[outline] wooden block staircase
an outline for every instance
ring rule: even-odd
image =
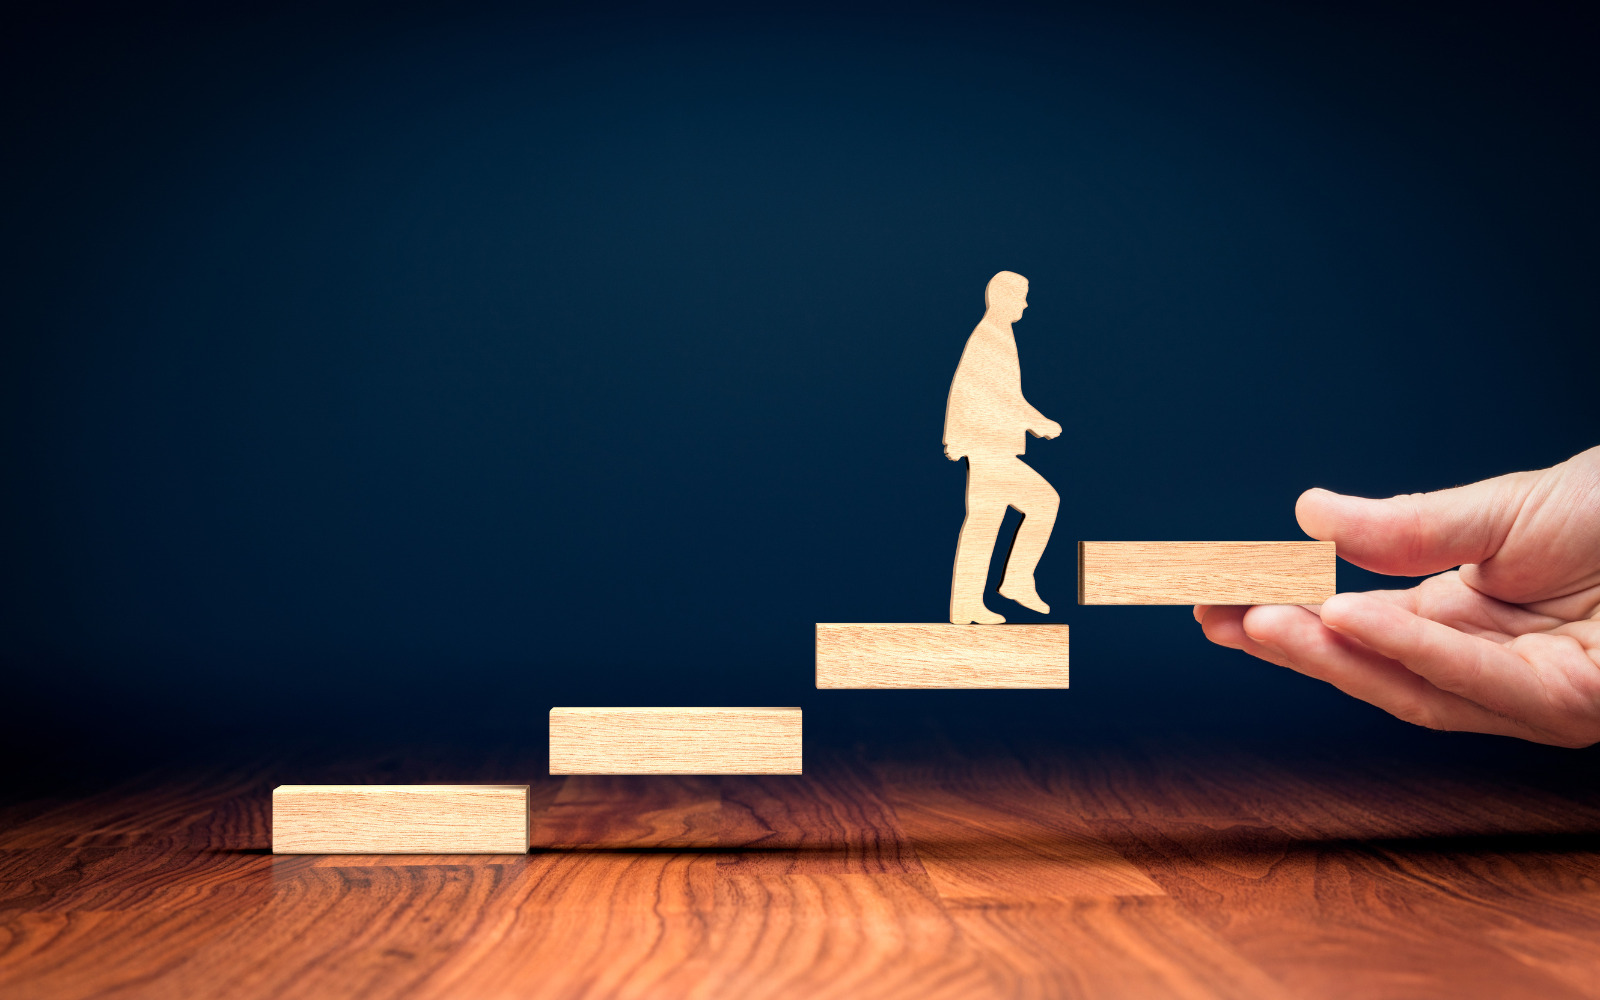
[[[1013,327],[1027,309],[1028,280],[1016,272],[1000,271],[987,283],[984,315],[964,347],[947,399],[944,456],[967,464],[966,518],[956,542],[948,623],[818,623],[815,634],[815,682],[818,689],[1066,689],[1069,681],[1069,627],[1064,624],[1008,624],[983,598],[1001,519],[1010,508],[1024,515],[1010,548],[1000,595],[1039,614],[1051,610],[1034,587],[1034,572],[1055,522],[1060,497],[1023,459],[1026,434],[1049,441],[1063,429],[1022,397],[1019,358]],[[796,775],[802,774],[802,714],[799,708],[648,707],[644,708],[553,708],[549,717],[549,770],[552,775]],[[527,786],[281,786],[273,792],[275,853],[409,852],[456,853],[524,851],[528,842]],[[1309,542],[1080,542],[1078,604],[1318,604],[1336,591],[1334,543]]]

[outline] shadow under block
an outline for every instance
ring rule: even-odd
[[[549,719],[549,770],[551,775],[798,775],[802,773],[802,710],[798,708],[689,707],[589,708],[552,708]]]
[[[1333,541],[1215,542],[1079,542],[1079,605],[1197,605],[1318,605],[1336,592],[1336,555]]]
[[[272,851],[276,854],[524,854],[529,844],[529,785],[279,785],[272,792]]]
[[[1069,626],[1062,624],[959,625],[944,623],[817,623],[815,644],[816,686],[823,689],[906,688],[976,688],[985,689],[1068,688]]]

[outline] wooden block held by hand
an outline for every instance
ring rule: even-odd
[[[551,708],[549,720],[549,766],[551,774],[671,775],[802,774],[802,710],[798,708],[683,707],[612,708]]]
[[[526,854],[529,841],[529,785],[454,785],[279,785],[272,792],[272,851],[277,854]]]
[[[972,625],[939,623],[817,623],[816,628],[816,687],[826,689],[905,688],[1068,688],[1069,626],[1062,624]]]
[[[1079,604],[1210,605],[1319,604],[1336,592],[1336,543],[1329,541],[1209,542],[1087,542],[1079,542]]]

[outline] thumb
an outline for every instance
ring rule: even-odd
[[[1388,575],[1420,576],[1482,561],[1494,555],[1505,541],[1531,485],[1528,473],[1516,473],[1437,492],[1373,499],[1346,496],[1318,488],[1305,491],[1296,503],[1296,517],[1303,530],[1314,539],[1335,541],[1339,557],[1363,568]]]

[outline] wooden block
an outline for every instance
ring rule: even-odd
[[[552,708],[549,720],[550,774],[710,775],[717,774],[802,774],[802,711],[798,708],[688,707],[588,708]]]
[[[1068,626],[1063,624],[959,625],[940,623],[817,623],[816,628],[816,687],[821,688],[1068,688]]]
[[[1336,592],[1336,544],[1330,541],[1190,542],[1079,542],[1079,603],[1086,605],[1124,604],[1171,605],[1205,604],[1226,605],[1288,604],[1317,605]]]
[[[277,854],[526,854],[529,842],[529,785],[373,785],[279,785],[272,792],[272,851]]]

